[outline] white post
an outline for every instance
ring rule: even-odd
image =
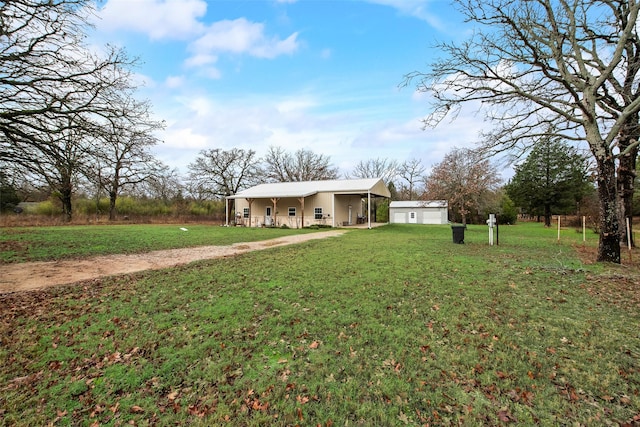
[[[560,221],[561,223],[560,215],[558,215],[558,222],[557,237],[558,243],[560,240]]]
[[[225,197],[225,226],[229,227],[229,222],[228,213],[229,209],[228,207],[229,205],[228,198]]]
[[[489,214],[489,218],[487,221],[487,223],[489,227],[489,245],[493,247],[494,241],[493,230],[495,223],[495,214]]]
[[[368,229],[371,229],[371,194],[369,190],[368,193]]]
[[[331,200],[331,217],[332,215],[331,221],[331,225],[332,227],[336,227],[338,224],[336,223],[335,208],[335,201],[336,197],[335,194],[333,194]]]
[[[629,217],[627,217],[626,220],[626,224],[627,242],[629,251],[631,251],[631,241],[630,228],[630,224]]]
[[[583,242],[587,241],[586,240],[586,218],[584,215],[582,218],[583,238]]]

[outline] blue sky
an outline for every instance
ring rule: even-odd
[[[472,146],[483,123],[481,114],[466,110],[453,122],[446,121],[436,128],[423,130],[420,119],[428,112],[428,99],[410,87],[400,88],[404,74],[423,69],[439,54],[433,47],[437,41],[464,39],[470,30],[447,0],[108,0],[101,3],[93,42],[121,45],[133,56],[141,57],[141,66],[135,71],[142,86],[138,96],[152,101],[157,118],[166,120],[166,130],[157,135],[164,142],[154,150],[162,161],[184,173],[201,149],[252,149],[262,156],[270,146],[277,146],[291,152],[304,149],[329,156],[333,164],[345,175],[360,161],[377,158],[402,161],[417,158],[428,168],[437,163],[454,147]]]

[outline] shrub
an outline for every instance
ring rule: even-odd
[[[518,211],[513,201],[509,197],[505,195],[502,199],[501,204],[501,213],[499,219],[501,224],[510,224],[512,225],[516,223],[518,214]]]
[[[116,208],[119,215],[124,215],[155,216],[168,215],[173,213],[172,207],[167,205],[160,200],[152,199],[138,199],[127,196],[120,196],[116,202]]]
[[[108,198],[102,198],[97,201],[94,199],[82,198],[76,200],[74,206],[74,214],[95,215],[104,214],[108,212],[109,208],[109,202]]]
[[[44,215],[51,216],[59,214],[61,210],[58,205],[51,200],[47,200],[42,202],[41,202],[36,206],[35,213],[39,215]]]

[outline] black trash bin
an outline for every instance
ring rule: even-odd
[[[464,233],[466,226],[462,225],[452,225],[451,228],[452,228],[453,242],[453,243],[458,244],[464,244]]]

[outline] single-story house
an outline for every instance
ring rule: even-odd
[[[392,201],[389,206],[389,217],[390,223],[407,224],[448,224],[448,202],[445,200],[432,200],[430,201]]]
[[[300,228],[316,224],[336,227],[357,224],[367,224],[371,226],[372,215],[366,209],[372,209],[376,198],[390,198],[390,192],[381,178],[364,179],[330,180],[315,181],[274,183],[261,184],[227,197],[227,204],[232,198],[235,202],[235,224],[253,227],[286,225],[292,228]],[[226,218],[226,225],[230,223],[230,218]]]

